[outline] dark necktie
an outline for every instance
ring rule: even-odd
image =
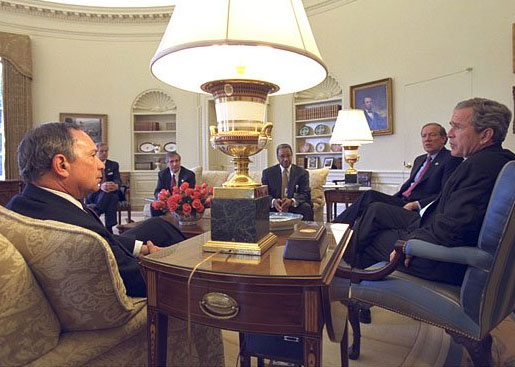
[[[172,173],[171,188],[172,190],[176,185],[175,175],[176,174]]]
[[[101,219],[100,218],[96,212],[92,209],[88,207],[88,206],[81,202],[83,208],[85,212],[92,216],[98,221],[101,223],[102,223]]]
[[[429,154],[426,159],[424,167],[422,169],[418,175],[418,176],[410,187],[401,194],[406,198],[410,198],[409,197],[414,189],[419,183],[429,168],[431,164],[431,157]]]

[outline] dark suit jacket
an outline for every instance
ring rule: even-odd
[[[515,154],[508,150],[504,149],[499,145],[486,148],[474,154],[461,163],[448,180],[440,195],[426,211],[420,221],[418,228],[409,232],[409,239],[415,238],[450,247],[463,246],[476,246],[481,227],[495,182],[500,171],[507,162],[515,159]],[[407,271],[412,267],[421,272],[433,276],[437,274],[450,277],[463,277],[466,266],[462,265],[439,262],[415,257]]]
[[[438,154],[418,184],[411,193],[408,201],[418,201],[421,207],[425,206],[435,199],[439,194],[447,181],[456,168],[463,160],[461,157],[453,157],[447,149],[443,148]],[[427,157],[427,153],[416,157],[409,179],[401,186],[400,191],[393,195],[402,199],[402,193],[409,188],[412,182],[414,182],[416,174],[420,170]]]
[[[71,224],[85,228],[97,233],[105,239],[109,244],[117,262],[120,274],[124,282],[128,296],[146,296],[146,287],[140,271],[137,259],[132,255],[135,239],[125,236],[118,236],[110,234],[99,220],[92,215],[82,210],[67,200],[50,192],[28,183],[22,193],[15,196],[6,206],[9,209],[26,216],[38,219],[47,220],[53,220]]]
[[[153,195],[157,198],[157,196],[162,189],[169,190],[171,185],[171,175],[170,170],[168,167],[158,172],[158,182],[156,188]],[[179,175],[179,181],[177,184],[179,187],[183,182],[188,182],[190,187],[194,188],[196,181],[195,173],[182,166]]]
[[[116,183],[120,187],[122,183],[119,171],[119,165],[117,162],[110,160],[106,160],[105,164],[105,168],[104,170],[106,178],[106,181],[111,181]]]
[[[303,168],[293,164],[291,164],[290,169],[287,193],[287,198],[295,198],[299,206],[300,204],[307,203],[312,206],[311,197],[311,191],[309,185],[309,172]],[[278,164],[262,171],[262,184],[268,186],[268,191],[272,198],[281,198],[281,191],[282,175],[280,165]]]

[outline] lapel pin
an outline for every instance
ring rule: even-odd
[[[439,164],[439,162],[435,162],[435,166],[438,166]]]

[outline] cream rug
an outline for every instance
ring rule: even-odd
[[[473,367],[467,353],[458,345],[441,329],[374,306],[372,310],[372,324],[366,325],[362,324],[362,346],[360,359],[348,362],[353,367],[369,367],[373,366],[394,367]],[[493,355],[496,367],[515,367],[515,317],[509,315],[492,333],[494,338]],[[223,330],[226,366],[239,366],[238,354],[239,348],[238,333]],[[322,366],[327,367],[335,367],[340,366],[340,359],[339,344],[330,342],[324,329]],[[252,366],[257,366],[257,359],[252,357]]]

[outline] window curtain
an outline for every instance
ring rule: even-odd
[[[3,65],[3,94],[5,147],[4,155],[5,165],[5,179],[19,179],[19,175],[16,157],[17,146],[25,134],[32,126],[32,94],[31,90],[32,74],[32,63],[30,42],[30,38],[26,35],[22,35],[0,32],[0,55]]]

